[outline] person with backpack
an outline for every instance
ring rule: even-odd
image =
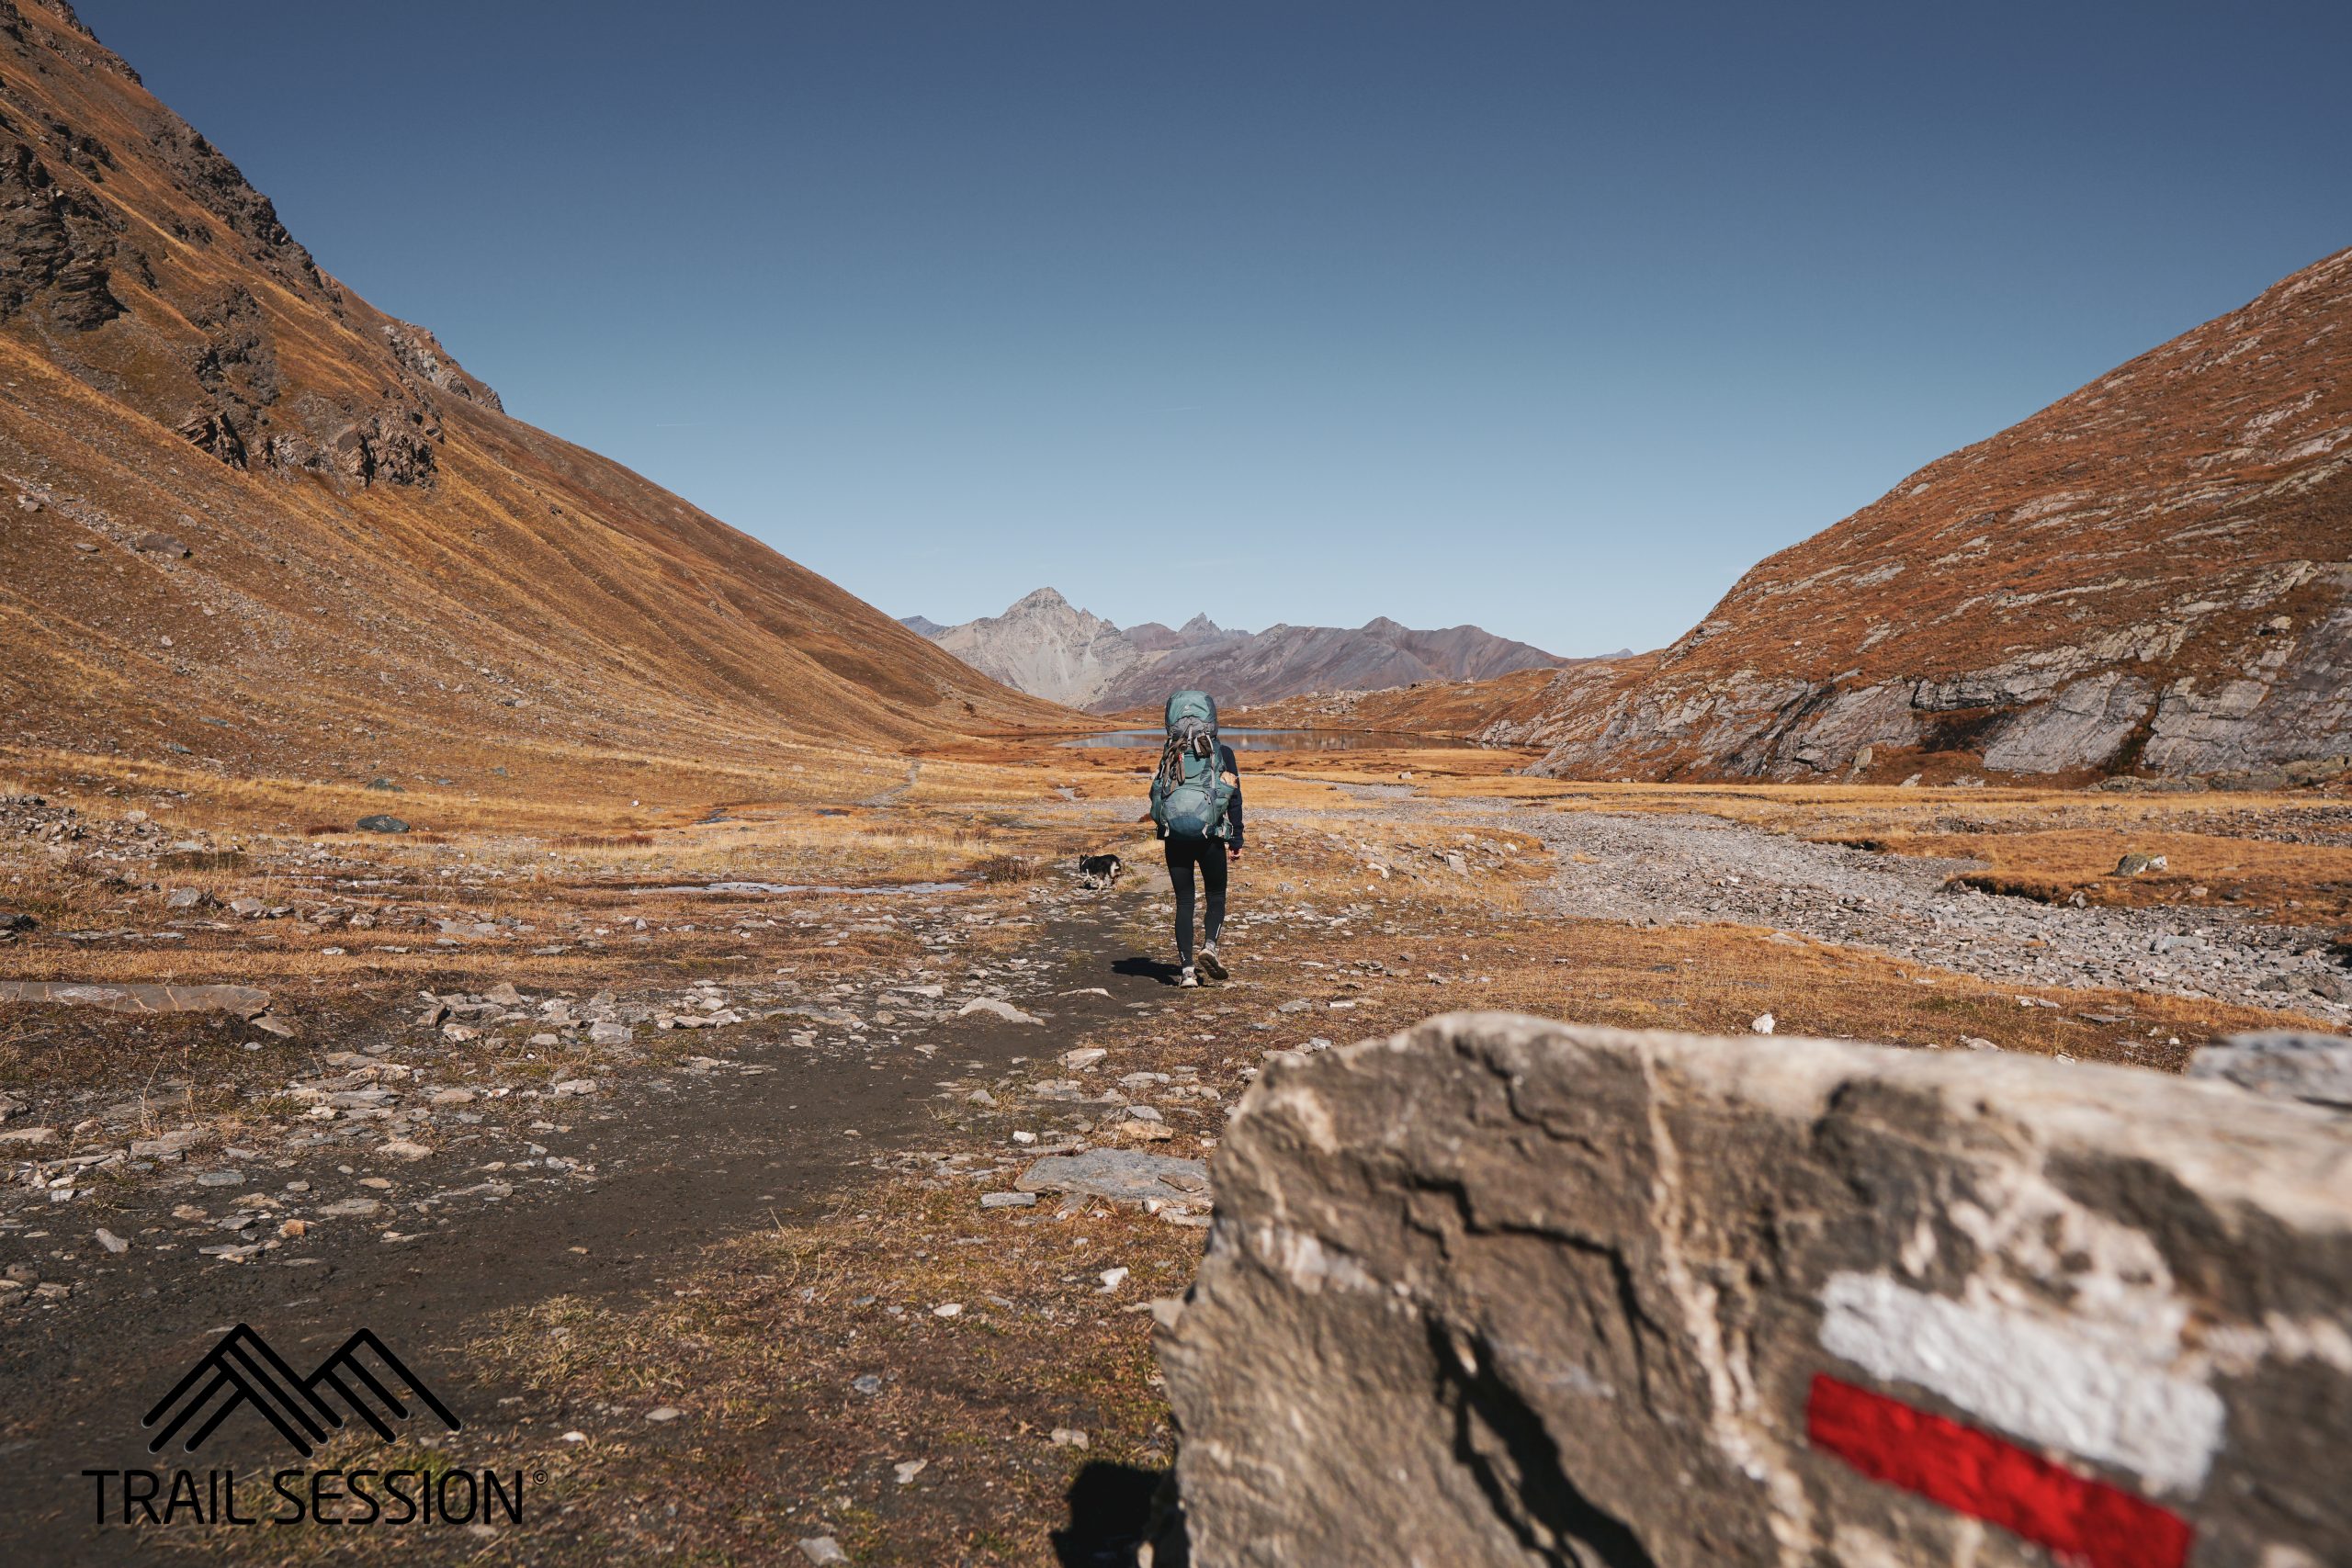
[[[1165,706],[1165,740],[1150,790],[1150,817],[1165,847],[1166,861],[1176,900],[1175,928],[1180,965],[1179,987],[1198,987],[1193,947],[1196,874],[1206,894],[1203,943],[1197,967],[1217,981],[1227,977],[1216,946],[1224,916],[1229,859],[1238,859],[1244,845],[1243,807],[1235,753],[1218,739],[1216,703],[1204,692],[1187,690],[1173,693]]]

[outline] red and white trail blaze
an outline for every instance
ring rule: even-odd
[[[1864,1474],[2004,1529],[2088,1568],[2183,1568],[2194,1536],[2193,1528],[2175,1513],[2109,1484],[2081,1475],[1998,1437],[1823,1374],[1815,1374],[1808,1398],[1807,1430],[1812,1444],[1842,1459]]]

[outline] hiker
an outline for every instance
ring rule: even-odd
[[[1228,859],[1238,859],[1244,846],[1243,807],[1234,751],[1218,739],[1216,703],[1204,692],[1186,690],[1171,694],[1165,709],[1166,737],[1150,791],[1150,817],[1165,847],[1167,864],[1176,900],[1175,922],[1181,987],[1198,987],[1193,947],[1195,870],[1207,893],[1203,942],[1197,966],[1217,981],[1227,977],[1216,946],[1224,916]]]

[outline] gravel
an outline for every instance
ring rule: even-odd
[[[2070,908],[1946,885],[1946,878],[1973,863],[1894,855],[1813,842],[1702,816],[1521,812],[1511,825],[1544,840],[1558,862],[1545,898],[1561,915],[1651,924],[1721,922],[1765,926],[1825,942],[1861,947],[1984,978],[2037,986],[2139,989],[2352,1019],[2352,1008],[2320,993],[2345,984],[2317,933],[2224,910]]]

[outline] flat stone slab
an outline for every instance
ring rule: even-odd
[[[181,1012],[227,1012],[247,1020],[266,1012],[272,1000],[270,992],[257,987],[226,984],[187,986],[68,982],[0,981],[0,1002],[93,1007],[118,1012],[153,1014]]]
[[[2101,1568],[2254,1568],[2352,1563],[2352,1120],[2213,1082],[2005,1053],[1936,1053],[1782,1036],[1719,1039],[1470,1013],[1434,1019],[1403,1034],[1270,1065],[1239,1103],[1215,1159],[1216,1209],[1205,1256],[1184,1302],[1162,1304],[1156,1349],[1182,1438],[1175,1466],[1193,1563],[1225,1568],[1306,1564],[1569,1564],[1614,1568],[1917,1568],[2073,1562]]]
[[[1011,1023],[1034,1025],[1042,1022],[1040,1019],[1016,1007],[997,998],[975,998],[966,1002],[958,1010],[957,1017],[979,1014],[992,1016]]]
[[[1203,1161],[1115,1149],[1093,1149],[1072,1156],[1051,1156],[1035,1161],[1014,1184],[1023,1191],[1062,1190],[1125,1202],[1201,1203],[1209,1194],[1208,1170]]]

